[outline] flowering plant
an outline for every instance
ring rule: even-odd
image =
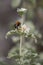
[[[24,24],[22,25],[20,25],[22,26],[17,29],[12,30],[8,32],[7,31],[6,38],[8,37],[8,36],[13,34],[16,33],[20,35],[24,35],[25,37],[29,35],[30,29],[31,28],[29,28]]]
[[[17,21],[14,25],[14,29],[10,30],[12,31],[7,32],[6,37],[7,39],[8,37],[8,36],[16,34],[14,33],[18,34],[20,37],[20,41],[19,48],[16,48],[16,50],[14,50],[14,52],[9,55],[10,58],[15,58],[16,64],[19,65],[36,65],[36,63],[38,63],[36,60],[38,56],[38,54],[31,49],[21,47],[24,46],[22,44],[23,40],[23,36],[26,37],[31,37],[35,39],[36,40],[35,36],[33,35],[35,34],[30,33],[30,27],[26,26],[26,24],[21,23]],[[17,11],[21,17],[22,16],[25,14],[26,10],[27,9],[20,8],[22,9],[17,9]],[[12,57],[10,57],[10,56],[11,56]]]
[[[19,9],[18,7],[17,11],[19,14],[21,16],[26,13],[27,9],[23,8]]]

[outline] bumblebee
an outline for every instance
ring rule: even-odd
[[[17,30],[20,26],[22,24],[18,21],[16,21],[16,24],[15,22],[14,26]]]

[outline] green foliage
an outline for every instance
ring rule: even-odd
[[[26,1],[32,5],[34,5],[36,2],[36,0],[24,0]]]
[[[35,50],[29,49],[31,48],[22,48],[22,52],[21,57],[19,53],[19,48],[14,49],[13,47],[12,51],[13,49],[13,53],[11,50],[10,53],[8,55],[9,58],[15,59],[15,60],[17,64],[18,65],[36,65],[38,62],[40,64],[38,61],[39,56],[38,55]]]
[[[36,0],[30,0],[28,1],[32,4],[35,4]]]
[[[34,16],[33,10],[31,8],[29,11],[28,9],[27,18],[28,20],[32,20]]]

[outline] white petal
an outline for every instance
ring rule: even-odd
[[[17,12],[22,12],[20,11],[25,12],[28,10],[24,8],[19,9],[18,7]]]

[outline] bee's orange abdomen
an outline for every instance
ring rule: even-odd
[[[18,26],[21,24],[18,20],[16,23],[17,27]]]

